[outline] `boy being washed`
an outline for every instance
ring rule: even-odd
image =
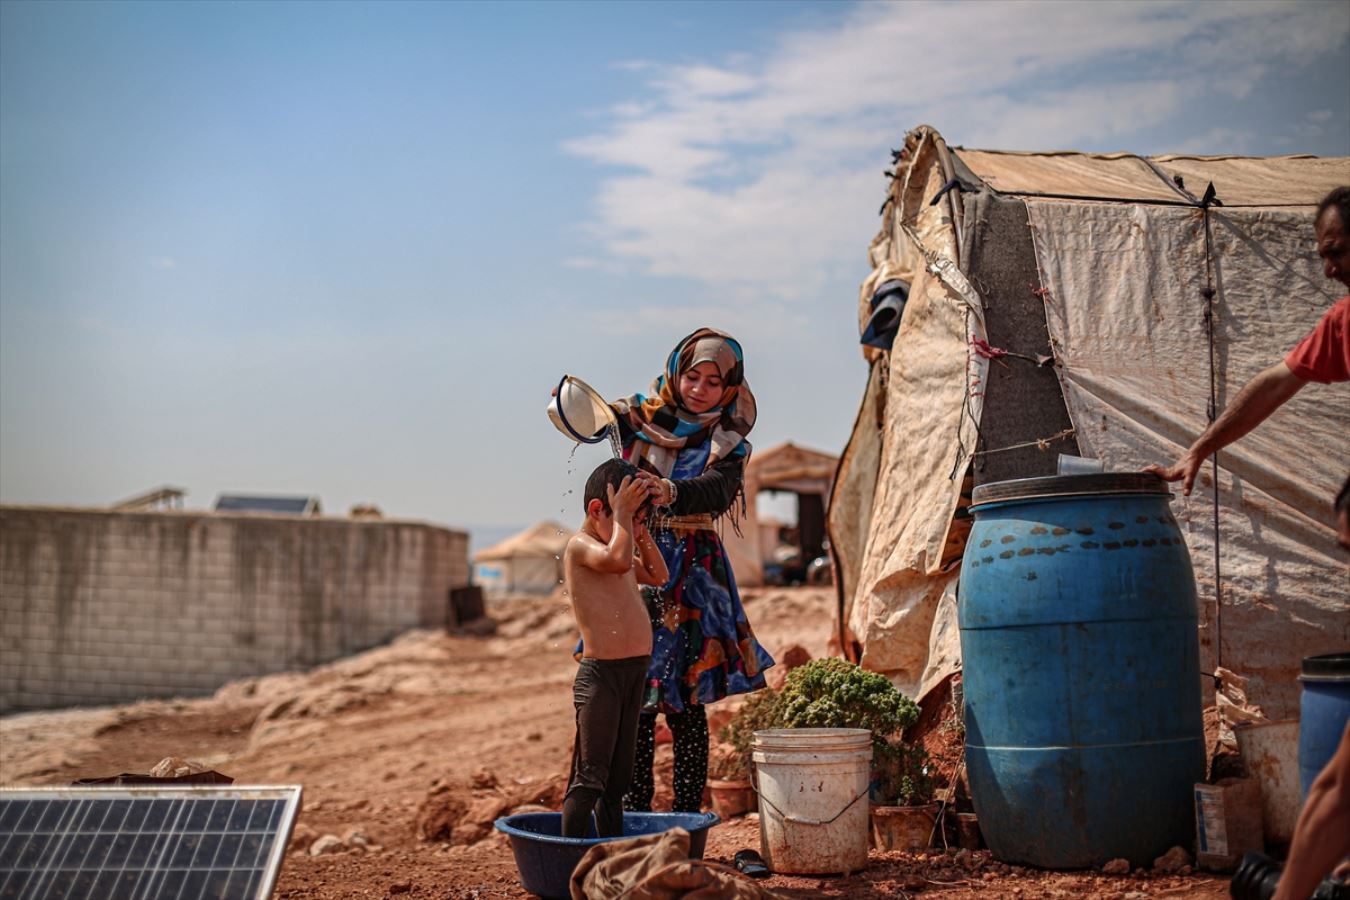
[[[637,585],[663,586],[668,579],[667,566],[645,526],[644,518],[654,483],[638,477],[635,466],[615,458],[600,465],[588,478],[584,492],[585,520],[580,530],[568,541],[564,559],[566,586],[585,651],[573,686],[577,727],[571,773],[562,811],[562,834],[567,837],[585,837],[590,816],[594,809],[599,837],[622,835],[622,799],[632,776],[638,720],[652,646],[652,625]]]

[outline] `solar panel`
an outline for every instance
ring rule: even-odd
[[[0,789],[0,900],[56,898],[99,900],[185,900],[267,898],[271,894],[299,806],[301,787],[243,787],[193,786]]]
[[[284,496],[222,495],[217,498],[214,509],[218,511],[249,512],[265,512],[281,514],[300,515],[318,514],[319,508],[318,498],[310,496]]]

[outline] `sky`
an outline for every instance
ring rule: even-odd
[[[328,513],[371,502],[389,515],[471,529],[477,546],[544,518],[580,520],[579,487],[605,450],[571,445],[546,419],[549,391],[565,373],[581,377],[610,398],[645,390],[678,338],[705,324],[740,338],[760,415],[750,441],[765,448],[786,440],[838,454],[849,436],[867,374],[857,341],[856,304],[893,148],[918,124],[934,125],[952,145],[996,149],[1350,155],[1350,5],[1344,2],[908,3],[429,3],[34,3],[0,2],[0,502],[102,506],[164,484],[188,489],[187,506],[206,509],[222,491],[319,495]]]

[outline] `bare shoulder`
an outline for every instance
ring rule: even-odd
[[[582,531],[577,531],[567,542],[564,554],[567,561],[572,562],[579,562],[584,565],[588,559],[598,552],[602,552],[605,548],[594,537]]]
[[[584,552],[592,548],[600,546],[597,540],[583,531],[578,531],[571,536],[566,545],[566,553],[571,554],[579,552]]]

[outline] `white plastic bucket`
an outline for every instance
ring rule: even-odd
[[[852,873],[867,866],[869,843],[869,805],[867,799],[873,739],[868,729],[801,728],[755,731],[752,744],[755,786],[760,799],[761,853],[774,873]]]

